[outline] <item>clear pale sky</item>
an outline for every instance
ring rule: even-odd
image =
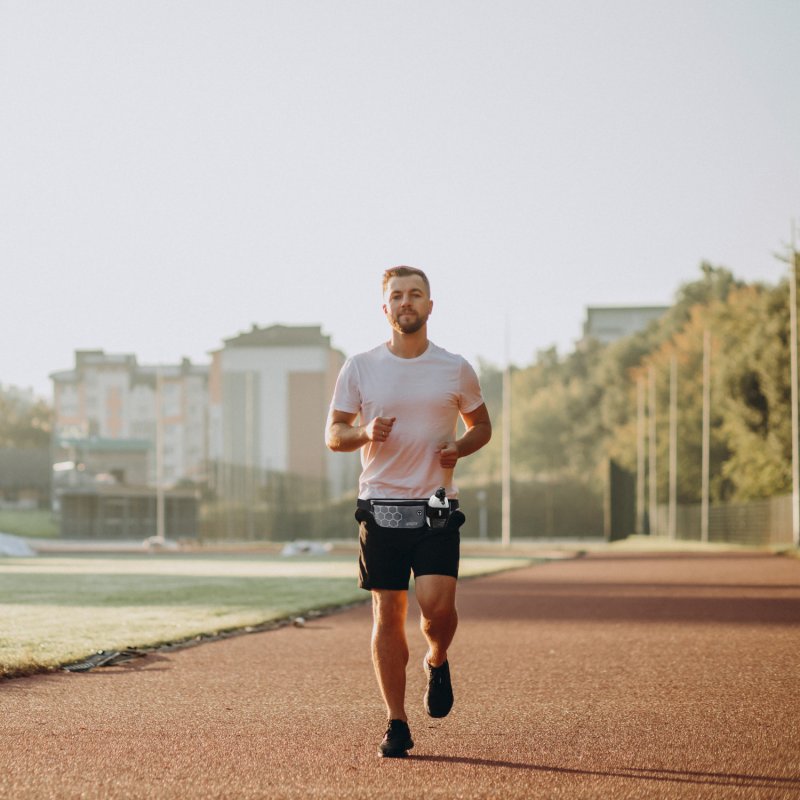
[[[739,278],[776,283],[787,268],[773,257],[789,243],[792,219],[800,220],[800,7],[796,0],[581,0],[524,1],[234,0],[0,2],[0,297],[0,382],[50,392],[49,372],[71,367],[75,348],[135,353],[143,363],[208,360],[208,352],[253,324],[318,324],[347,355],[386,339],[380,292],[381,270],[399,262],[424,268],[431,278],[435,305],[428,329],[432,340],[471,359],[503,364],[507,326],[510,360],[523,366],[551,344],[568,353],[579,337],[587,304],[669,304],[680,283],[697,278],[701,260],[729,267]]]

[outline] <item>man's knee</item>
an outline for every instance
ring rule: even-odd
[[[426,622],[435,625],[440,625],[451,624],[457,620],[457,611],[455,603],[455,599],[452,595],[446,594],[444,595],[429,597],[419,603],[422,619]]]
[[[436,626],[453,624],[457,622],[457,611],[455,605],[451,603],[435,603],[420,609],[423,623]]]
[[[381,590],[372,590],[373,619],[376,626],[382,628],[387,628],[404,626],[406,617],[408,600],[406,591]]]
[[[448,576],[436,575],[427,575],[417,577],[415,586],[417,601],[423,617],[433,622],[446,621],[456,616],[456,607],[455,603],[456,591],[456,580]]]

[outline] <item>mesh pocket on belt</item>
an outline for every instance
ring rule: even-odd
[[[425,505],[392,505],[372,502],[372,512],[376,522],[382,528],[401,528],[406,529],[419,528],[425,526]]]

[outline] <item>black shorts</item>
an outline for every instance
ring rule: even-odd
[[[457,578],[460,558],[460,527],[466,519],[461,511],[453,509],[445,527],[433,529],[427,526],[407,530],[379,527],[372,513],[360,506],[355,515],[359,525],[359,587],[365,589],[408,590],[411,573],[416,577],[423,575],[444,575]]]

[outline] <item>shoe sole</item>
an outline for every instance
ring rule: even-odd
[[[378,756],[385,758],[404,758],[408,757],[408,751],[414,747],[413,741],[409,741],[406,747],[402,748],[388,748],[385,750],[379,746],[378,751]]]
[[[407,758],[409,754],[406,750],[392,751],[385,751],[379,750],[378,755],[382,758]]]

